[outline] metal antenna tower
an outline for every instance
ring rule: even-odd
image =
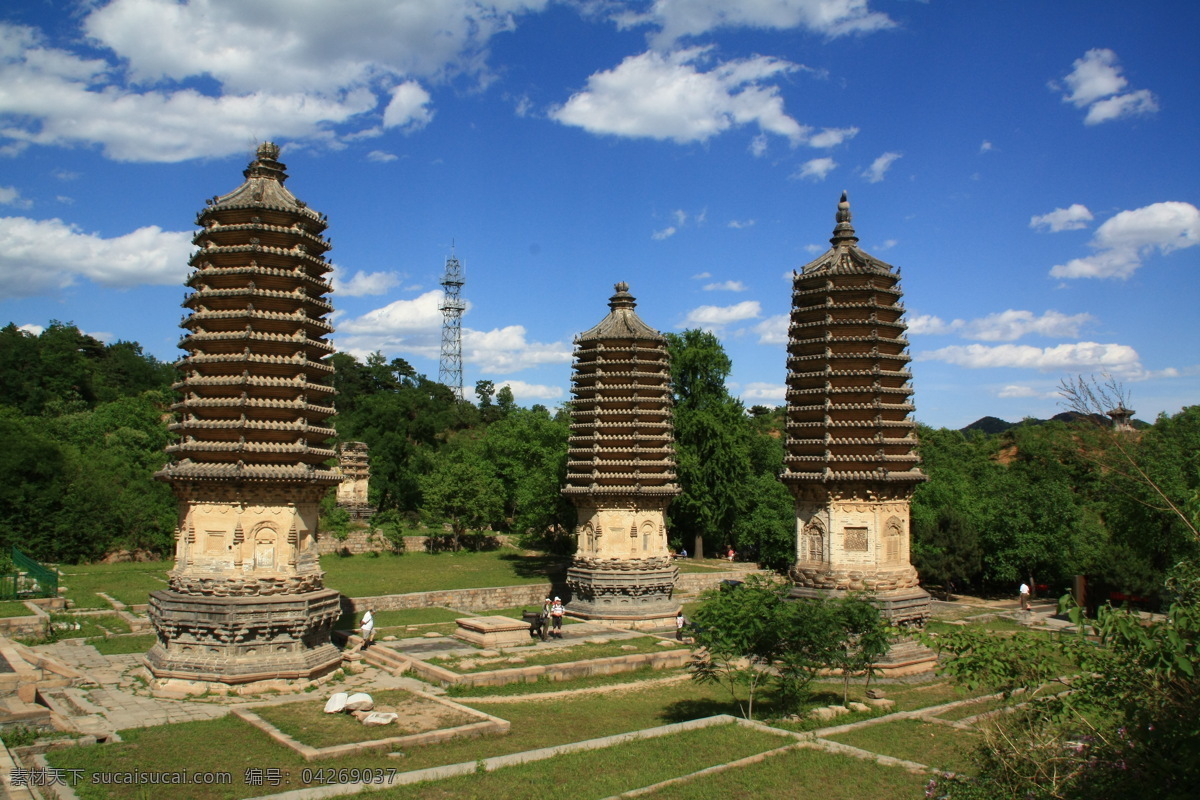
[[[463,385],[461,320],[465,305],[461,298],[461,289],[464,284],[462,266],[454,253],[452,244],[452,255],[447,258],[445,274],[441,282],[444,290],[443,302],[438,308],[443,314],[443,319],[438,379],[440,383],[450,388],[460,400],[463,399]]]

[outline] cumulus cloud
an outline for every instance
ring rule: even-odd
[[[1127,278],[1142,266],[1143,261],[1156,250],[1164,254],[1194,246],[1200,242],[1200,210],[1187,202],[1160,202],[1139,209],[1122,211],[1103,223],[1095,232],[1089,245],[1096,251],[1093,255],[1071,260],[1066,264],[1054,266],[1050,272],[1051,276],[1061,278]]]
[[[726,291],[739,292],[746,291],[747,287],[743,282],[734,280],[728,280],[723,282],[716,282],[708,284],[703,287],[703,291]]]
[[[749,382],[740,394],[742,401],[760,404],[764,401],[771,403],[781,404],[785,402],[787,388],[785,384],[776,384],[764,382]]]
[[[828,148],[837,146],[857,135],[859,128],[855,127],[849,127],[847,128],[826,128],[810,137],[807,142],[809,146],[817,148]]]
[[[674,226],[669,226],[666,228],[655,231],[650,235],[652,239],[661,241],[671,237],[677,233],[677,228]]]
[[[368,273],[359,269],[353,276],[343,280],[341,276],[341,270],[335,270],[331,280],[335,292],[344,296],[361,296],[386,294],[389,290],[399,285],[400,279],[396,272],[384,271]]]
[[[40,336],[45,330],[44,326],[36,324],[24,324],[19,326],[17,329],[35,336]]]
[[[107,238],[80,229],[59,219],[37,220],[21,217],[0,218],[0,299],[37,295],[68,287],[83,277],[106,287],[127,288],[139,285],[179,285],[189,272],[188,259],[192,249],[190,232],[165,232],[156,226],[143,227],[122,236]]]
[[[10,187],[0,186],[0,205],[8,205],[20,208],[28,208],[32,206],[32,201],[22,197],[19,190],[14,187]]]
[[[810,160],[804,163],[792,176],[795,179],[811,180],[815,182],[823,181],[831,171],[839,165],[830,157],[823,157]]]
[[[362,356],[377,350],[390,354],[420,355],[430,359],[437,359],[440,352],[442,314],[439,309],[443,296],[441,290],[431,290],[411,299],[398,300],[358,317],[338,322],[337,346],[340,350]],[[462,353],[464,362],[486,373],[511,373],[529,367],[552,363],[570,363],[573,348],[566,342],[544,343],[526,341],[525,326],[513,325],[486,331],[464,327],[462,331]]]
[[[429,107],[432,97],[417,81],[408,81],[391,89],[391,98],[383,113],[383,128],[400,128],[406,131],[418,130],[428,124],[434,115]]]
[[[1114,374],[1136,374],[1143,371],[1138,354],[1135,349],[1126,345],[1089,342],[1077,342],[1043,348],[1034,346],[1006,344],[994,346],[975,344],[962,346],[958,345],[918,353],[915,358],[919,361],[940,361],[968,368],[1013,368],[1034,369],[1044,372],[1076,372],[1094,370],[1104,370]]]
[[[668,42],[684,36],[697,36],[716,29],[740,27],[778,29],[802,28],[826,35],[830,38],[852,34],[864,34],[893,27],[895,23],[884,13],[870,10],[868,0],[740,0],[736,3],[725,0],[656,0],[645,13],[626,12],[616,17],[621,26],[652,25],[660,28],[659,40]]]
[[[1076,203],[1067,208],[1058,208],[1046,214],[1032,216],[1029,224],[1031,228],[1052,232],[1083,229],[1093,220],[1093,215],[1086,206]]]
[[[549,386],[541,384],[532,384],[524,381],[508,379],[498,383],[496,388],[509,387],[517,401],[536,400],[556,400],[562,397],[564,393],[562,388],[557,386]]]
[[[380,150],[374,150],[369,152],[366,156],[367,160],[378,163],[386,163],[397,160],[399,157],[392,153]]]
[[[1051,309],[1038,316],[1031,311],[1010,309],[972,320],[955,319],[948,322],[934,315],[919,314],[906,318],[908,333],[912,335],[937,335],[956,334],[966,339],[981,341],[1013,341],[1031,334],[1051,338],[1074,338],[1079,336],[1082,328],[1095,319],[1090,314],[1084,313],[1068,315]]]
[[[513,29],[521,16],[544,9],[548,0],[443,0],[433,3],[356,0],[351,14],[341,4],[319,0],[267,0],[255,4],[232,0],[114,0],[104,5],[85,4],[79,27],[63,41],[86,42],[87,51],[49,47],[40,33],[22,26],[0,24],[0,111],[13,115],[0,150],[11,155],[30,145],[99,145],[109,158],[126,161],[169,161],[230,155],[263,138],[336,142],[339,136],[373,135],[383,127],[414,130],[432,118],[429,95],[415,79],[439,81],[455,75],[470,74],[486,82],[487,45],[494,34]],[[196,80],[212,87],[196,91]]]
[[[895,152],[886,152],[872,162],[871,166],[862,171],[861,175],[870,183],[877,183],[883,181],[886,173],[892,164],[898,159],[902,157],[902,154]]]
[[[763,56],[720,63],[705,73],[697,65],[705,60],[711,48],[697,47],[666,53],[652,51],[625,58],[617,67],[590,75],[585,89],[571,96],[563,105],[550,109],[549,116],[560,123],[581,128],[595,134],[607,134],[624,137],[670,140],[680,143],[703,142],[734,127],[755,122],[763,131],[781,135],[797,144],[809,131],[785,113],[778,88],[761,83],[798,69],[798,64]]]
[[[770,316],[754,326],[753,331],[759,336],[758,344],[786,344],[788,340],[788,331],[790,318],[788,314]]]
[[[694,326],[708,328],[720,327],[736,322],[757,318],[761,312],[761,304],[757,301],[743,301],[743,302],[728,306],[703,305],[692,310],[686,315],[684,327]]]
[[[1065,89],[1056,82],[1051,82],[1050,89],[1062,92],[1063,101],[1088,110],[1084,122],[1090,125],[1134,115],[1153,113],[1158,110],[1157,100],[1149,90],[1126,91],[1129,81],[1124,77],[1115,52],[1104,47],[1088,50],[1083,57],[1074,61],[1072,71],[1062,80],[1066,85]]]

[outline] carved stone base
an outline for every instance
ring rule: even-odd
[[[148,613],[159,639],[143,659],[154,678],[211,682],[229,685],[274,680],[311,680],[341,666],[342,653],[330,643],[330,633],[341,613],[338,592],[329,588],[301,594],[238,597],[186,594],[170,590],[151,592]]]
[[[906,564],[893,567],[860,566],[856,565],[832,568],[827,564],[807,564],[802,562],[794,565],[788,574],[798,586],[816,590],[865,591],[880,593],[919,589],[918,572],[911,566]]]
[[[567,611],[573,616],[584,619],[613,622],[642,623],[641,627],[659,627],[662,620],[673,617],[678,608],[678,603],[672,600],[678,569],[669,559],[615,560],[577,559],[567,572],[567,584],[573,594]]]
[[[931,602],[930,595],[920,587],[886,592],[878,592],[871,596],[871,601],[879,610],[884,619],[891,625],[909,627],[923,627],[931,614]],[[824,591],[804,586],[794,586],[789,597],[797,599],[844,596],[847,592],[839,590]]]

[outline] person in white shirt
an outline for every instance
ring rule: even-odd
[[[1028,611],[1030,607],[1030,589],[1029,585],[1023,582],[1019,587],[1020,599],[1020,607],[1022,611]]]
[[[560,597],[555,596],[551,607],[552,635],[560,639],[562,638],[561,628],[562,624],[562,620],[565,609]]]
[[[375,626],[372,609],[368,607],[362,619],[360,629],[362,640],[361,650],[367,649],[373,642]]]

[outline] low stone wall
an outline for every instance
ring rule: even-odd
[[[409,671],[420,678],[447,686],[451,685],[470,686],[501,686],[514,683],[533,683],[544,677],[555,682],[588,676],[617,674],[635,671],[645,667],[664,669],[681,667],[687,664],[690,658],[690,650],[670,650],[663,652],[643,653],[547,665],[538,665],[473,673],[457,673],[420,660],[410,659]]]
[[[346,598],[343,603],[343,611],[347,604],[354,613],[361,613],[368,604],[374,611],[408,609],[440,606],[474,612],[529,606],[539,608],[546,597],[560,596],[566,599],[569,613],[570,596],[566,585],[545,584],[435,591],[355,598]],[[673,597],[698,595],[702,591],[718,586],[723,579],[744,580],[750,574],[772,574],[765,572],[749,572],[743,571],[680,574]]]

